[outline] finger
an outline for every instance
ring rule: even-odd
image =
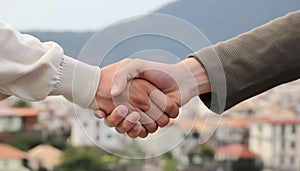
[[[175,102],[168,97],[167,98],[167,102],[166,107],[164,111],[166,112],[164,113],[167,113],[170,118],[177,118],[179,114],[179,106],[175,103],[177,102]]]
[[[128,112],[128,108],[127,107],[123,105],[120,105],[118,106],[113,110],[111,114],[106,117],[104,121],[105,121],[105,124],[109,127],[115,127],[121,123],[125,118],[125,116],[126,116]]]
[[[94,114],[97,118],[101,119],[106,117],[106,113],[104,111],[100,110],[96,110],[95,112],[94,110]]]
[[[149,95],[152,91],[157,90],[155,86],[144,80],[140,79],[134,79],[130,87],[130,98],[132,106],[141,113],[141,118],[140,122],[142,123],[149,133],[152,133],[156,131],[158,127],[157,123],[154,121],[159,120],[158,122],[161,126],[165,125],[165,122],[169,120],[167,116],[166,115],[162,117],[160,116],[165,114],[160,110],[159,109],[156,105],[155,106],[149,97]],[[136,93],[140,89],[144,90],[137,93]],[[150,111],[150,113],[144,113],[147,112]],[[155,93],[158,94],[160,93]]]
[[[133,112],[131,113],[115,128],[118,133],[123,134],[127,132],[133,128],[137,123],[138,125],[138,122],[140,118],[140,114],[136,112]]]
[[[158,128],[158,127],[157,123],[150,118],[146,113],[142,112],[140,112],[140,118],[141,116],[140,122],[145,128],[148,133],[154,133]]]
[[[138,137],[142,138],[146,138],[148,135],[149,134],[145,127],[142,125],[142,129],[138,136]]]
[[[166,114],[165,115],[163,111],[159,109],[157,105],[155,105],[151,100],[150,102],[151,106],[150,110],[146,112],[150,118],[156,122],[159,127],[163,127],[167,125],[168,124],[170,120],[168,116]]]
[[[120,67],[116,72],[114,75],[112,82],[111,95],[113,96],[117,96],[121,94],[125,89],[127,85],[128,81],[134,78],[135,67],[125,67],[131,63],[132,59],[130,59],[128,58],[121,61],[122,65]]]
[[[164,111],[170,118],[176,118],[178,116],[179,112],[179,108],[176,104],[176,102],[172,100],[168,97],[162,92],[159,90],[155,90],[151,92],[149,96],[151,100],[154,104],[158,106],[160,110]]]
[[[138,137],[142,130],[142,129],[146,129],[144,128],[143,127],[140,123],[137,123],[132,129],[127,132],[127,134],[130,138],[134,138]]]

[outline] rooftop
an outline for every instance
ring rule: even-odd
[[[258,118],[257,117],[256,122],[266,123],[275,124],[285,125],[286,124],[300,124],[300,118],[274,118],[264,117],[260,117],[262,118]]]
[[[35,116],[39,115],[41,111],[39,109],[31,108],[1,108],[0,111],[0,116],[13,116],[28,117]]]
[[[26,158],[26,153],[10,145],[6,144],[0,143],[0,159],[22,159]]]
[[[252,118],[248,117],[240,118],[229,118],[223,117],[221,124],[222,125],[226,125],[227,127],[234,128],[249,128],[251,123],[252,123]]]
[[[216,148],[216,152],[219,153],[221,153],[233,156],[239,158],[255,158],[259,156],[248,149],[248,148],[240,144],[231,144],[229,145]]]

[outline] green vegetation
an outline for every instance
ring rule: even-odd
[[[232,171],[242,171],[240,170],[247,171],[261,171],[262,169],[262,164],[258,162],[257,163],[255,159],[247,159],[242,158],[232,163]]]
[[[30,104],[28,102],[21,100],[17,100],[12,106],[12,107],[19,108],[23,108],[30,107]]]
[[[175,171],[179,170],[177,168],[177,164],[174,158],[173,157],[171,152],[168,152],[164,154],[163,159],[164,157],[164,162],[165,162],[163,166],[163,171]]]
[[[76,171],[111,171],[120,168],[120,160],[119,158],[112,155],[104,154],[102,153],[98,150],[94,148],[89,148],[87,147],[83,148],[67,147],[65,151],[63,158],[63,162],[59,168],[58,167],[56,171],[71,171],[69,170]]]
[[[17,132],[13,133],[3,133],[0,137],[0,142],[2,142],[10,144],[21,150],[26,151],[40,144],[44,143],[44,142],[39,134],[34,133],[22,132]]]
[[[214,159],[214,150],[210,147],[206,145],[202,145],[204,146],[201,146],[200,151],[200,155],[203,159],[211,161]]]
[[[0,142],[6,143],[15,146],[15,147],[24,151],[27,151],[36,146],[42,144],[48,144],[53,146],[61,150],[63,150],[67,147],[66,146],[67,135],[60,136],[50,135],[46,138],[42,138],[41,134],[40,133],[32,132],[27,132],[19,131],[21,132],[9,133],[2,133],[0,136]]]
[[[201,157],[204,161],[210,161],[214,160],[214,151],[210,146],[206,145],[199,145],[198,147],[194,149],[188,154],[190,162],[194,161],[193,160],[193,158],[197,157]]]

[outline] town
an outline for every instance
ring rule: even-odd
[[[124,135],[120,135],[113,129],[107,127],[101,119],[97,119],[89,110],[80,109],[61,97],[50,97],[40,102],[26,102],[14,97],[8,99],[0,103],[0,171],[39,171],[43,170],[52,171],[74,170],[83,166],[87,170],[91,170],[96,167],[100,170],[149,170],[154,169],[163,171],[174,170],[190,171],[195,170],[233,171],[237,170],[290,171],[300,170],[300,114],[300,88],[299,80],[272,89],[264,93],[239,104],[221,115],[214,114],[204,107],[197,98],[189,103],[190,107],[183,108],[178,119],[172,120],[164,130],[171,133],[165,133],[157,140],[159,144],[136,139],[131,139]],[[216,117],[209,122],[206,118],[211,115]],[[207,126],[210,122],[216,126],[212,127]],[[170,139],[178,142],[171,144]],[[150,135],[150,139],[156,135]]]

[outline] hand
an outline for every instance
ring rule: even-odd
[[[176,102],[177,106],[179,107],[183,105],[189,101],[193,97],[200,94],[209,92],[211,91],[210,84],[207,73],[204,68],[200,62],[193,58],[189,58],[179,63],[174,65],[157,63],[138,59],[133,60],[131,59],[126,59],[120,68],[116,73],[113,82],[112,96],[116,96],[120,95],[126,86],[129,81],[134,78],[140,78],[145,79],[149,81],[159,88],[162,92],[166,94],[168,98]],[[176,118],[178,114],[177,112],[169,113],[169,118]],[[114,110],[110,116],[111,118],[118,114],[118,110]],[[110,119],[108,122],[118,122],[116,124],[120,124],[119,122]]]
[[[205,93],[210,92],[211,90],[209,79],[206,71],[200,62],[193,58],[189,58],[185,60],[176,64],[166,64],[154,62],[138,59],[127,59],[123,60],[123,63],[115,74],[112,84],[111,96],[119,96],[123,92],[127,85],[129,81],[135,78],[139,78],[144,79],[150,82],[158,88],[170,98],[176,102],[177,106],[182,106],[188,102],[192,97]],[[177,117],[177,115],[170,115],[171,118]]]
[[[94,105],[90,107],[95,110],[101,109],[103,112],[98,113],[98,115],[103,115],[103,113],[110,114],[106,117],[105,122],[108,126],[113,127],[120,133],[127,133],[131,137],[146,137],[148,134],[156,131],[158,126],[165,126],[169,121],[169,117],[164,113],[178,113],[179,109],[175,102],[172,101],[154,86],[150,83],[144,80],[138,79],[132,80],[127,83],[129,84],[125,86],[122,95],[118,96],[113,100],[110,94],[111,90],[111,86],[113,77],[119,66],[123,65],[125,61],[123,61],[107,66],[101,69],[101,76],[100,81],[95,99]],[[113,111],[115,107],[114,102],[119,106]],[[143,127],[138,121],[144,122]],[[165,99],[164,103],[162,103],[161,99]],[[128,116],[127,113],[131,113]],[[129,101],[127,100],[129,97]],[[147,112],[148,114],[144,113]]]

